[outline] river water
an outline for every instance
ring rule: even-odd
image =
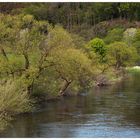
[[[134,74],[131,78],[127,79],[116,85],[102,88],[94,88],[87,92],[83,92],[80,96],[70,97],[66,97],[58,101],[53,102],[49,102],[41,106],[41,108],[36,112],[24,115],[19,115],[12,123],[10,127],[3,132],[0,136],[1,137],[52,137],[56,138],[61,137],[86,137],[90,138],[99,137],[128,137],[126,138],[135,137],[140,137],[140,74]]]

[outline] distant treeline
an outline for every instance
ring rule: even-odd
[[[27,14],[32,14],[38,20],[47,20],[51,23],[56,24],[60,23],[61,24],[69,29],[70,29],[74,26],[79,26],[83,24],[92,26],[102,21],[107,20],[115,19],[117,18],[130,20],[135,20],[139,21],[140,19],[140,3],[81,3],[72,3],[68,2],[70,3],[1,3],[0,6],[0,12],[5,13],[15,14],[21,12],[23,12]]]

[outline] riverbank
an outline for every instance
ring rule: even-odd
[[[64,97],[60,100],[53,102],[47,102],[40,106],[36,112],[22,115],[16,116],[16,119],[12,123],[12,125],[7,128],[3,133],[0,133],[0,137],[4,137],[25,138],[29,137],[34,138],[32,137],[48,138],[61,137],[59,138],[66,137],[75,137],[82,138],[89,137],[87,138],[100,137],[104,137],[104,138],[108,137],[112,138],[125,137],[129,138],[132,137],[140,137],[140,125],[139,127],[140,122],[139,101],[138,101],[140,90],[139,82],[140,74],[137,74],[130,78],[125,79],[120,83],[112,85],[114,86],[110,86],[99,88],[93,88],[86,92],[81,94],[81,96]]]
[[[23,111],[25,110],[25,107],[26,105],[29,110],[26,112],[30,112],[29,113],[33,111],[32,109],[36,110],[35,108],[40,104],[47,102],[53,102],[51,101],[55,102],[63,98],[61,97],[63,96],[52,96],[45,94],[38,94],[31,96],[31,100],[34,100],[34,103],[30,106],[27,105],[27,102],[30,102],[30,100],[25,101],[25,102],[23,101],[21,102],[22,99],[24,96],[22,96],[22,98],[20,96],[19,97],[21,103],[20,104],[23,105]],[[101,88],[105,86],[110,86],[116,84],[114,83],[118,83],[124,78],[124,74],[120,74],[119,72],[119,76],[115,74],[115,75],[110,72],[110,74],[102,75],[98,76],[98,78],[96,78],[96,83],[95,81],[92,87],[89,87],[89,89],[93,87],[97,87]],[[19,112],[18,113],[18,109],[17,107],[17,112],[13,111],[15,112],[11,111],[10,114],[8,110],[8,112],[2,112],[0,118],[0,131],[3,131],[9,126],[11,121],[14,120],[15,117],[19,114],[23,114],[25,113],[21,111]],[[76,93],[70,93],[69,91],[69,94],[65,94],[65,96],[76,96],[80,94]],[[23,94],[19,93],[21,91],[17,91],[14,93],[17,93],[19,95],[21,95]],[[16,105],[16,103],[14,106],[14,99],[13,102],[13,106],[15,109]],[[4,94],[8,97],[6,98],[9,98],[8,94]],[[22,109],[21,108],[19,105],[19,109]],[[17,97],[17,95],[16,96],[14,97]],[[32,105],[32,108],[31,107]]]

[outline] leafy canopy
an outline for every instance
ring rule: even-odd
[[[138,55],[136,49],[133,47],[129,47],[126,43],[122,42],[115,42],[109,45],[108,46],[108,50],[107,52],[109,61],[111,65],[115,66],[116,69],[120,69],[119,68],[133,65],[136,61],[138,57]]]

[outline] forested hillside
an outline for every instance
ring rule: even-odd
[[[97,36],[102,37],[100,36],[105,36],[107,32],[111,28],[118,26],[126,28],[140,26],[139,19],[140,21],[140,4],[138,3],[119,3],[115,2],[117,3],[27,3],[1,3],[0,8],[1,13],[9,14],[13,15],[21,13],[33,15],[36,20],[46,20],[50,23],[54,25],[56,24],[60,24],[65,28],[74,33],[79,34],[87,39]]]
[[[70,28],[75,25],[80,25],[85,24],[90,25],[94,25],[102,21],[107,20],[113,19],[117,18],[131,20],[129,21],[135,20],[139,21],[140,19],[139,15],[140,9],[140,4],[138,3],[89,3],[74,3],[70,2],[72,3],[25,3],[1,3],[0,9],[2,13],[7,13],[14,14],[21,11],[21,13],[24,7],[24,12],[26,13],[34,15],[37,20],[47,20],[55,24],[60,23],[69,28]]]

